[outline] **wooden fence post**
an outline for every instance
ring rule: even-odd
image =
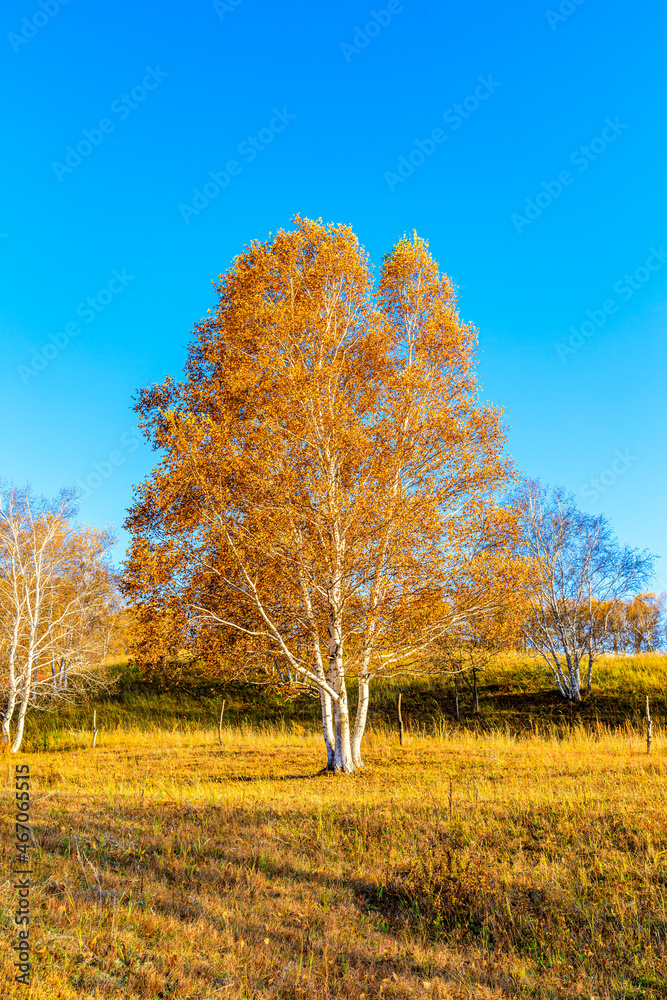
[[[403,746],[404,736],[404,727],[402,717],[401,708],[402,694],[403,693],[399,692],[398,699],[398,717],[400,729],[399,732],[400,745]]]
[[[220,745],[222,745],[222,722],[225,705],[225,699],[223,699],[219,720],[218,727],[218,737]]]
[[[96,725],[96,710],[94,710],[93,717],[93,735],[92,748],[95,748],[98,734],[99,731]]]
[[[646,712],[645,716],[646,724],[646,732],[647,754],[649,754],[652,742],[652,721],[650,716],[649,703],[649,698],[647,694],[646,699]]]

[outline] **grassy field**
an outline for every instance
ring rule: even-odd
[[[96,706],[103,727],[95,751],[90,748],[90,708],[32,721],[25,752],[2,760],[3,879],[1,996],[41,1000],[81,998],[355,998],[667,998],[667,744],[662,727],[667,658],[641,658],[602,664],[594,696],[571,717],[545,688],[544,678],[524,671],[517,681],[510,661],[494,665],[481,686],[479,719],[461,695],[462,722],[454,722],[448,685],[411,683],[404,696],[411,730],[402,748],[394,731],[395,688],[387,684],[374,698],[374,722],[365,744],[366,769],[350,777],[325,777],[316,708],[309,699],[294,699],[282,713],[272,693],[253,703],[246,688],[229,688],[222,745],[217,744],[216,719],[221,689],[153,696],[127,677],[119,695]],[[13,836],[12,774],[16,764],[30,764],[34,834],[32,908],[33,983],[29,991],[12,981],[12,912],[15,905],[8,868]],[[656,720],[652,753],[648,757],[638,713],[647,690]]]

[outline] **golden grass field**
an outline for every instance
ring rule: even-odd
[[[346,778],[322,776],[323,746],[313,724],[226,725],[219,746],[215,724],[120,724],[102,731],[93,751],[89,732],[71,726],[46,749],[2,757],[3,868],[1,996],[48,1000],[79,998],[301,998],[309,1000],[392,998],[667,998],[667,744],[658,716],[649,757],[640,725],[575,724],[567,730],[537,725],[520,735],[452,727],[413,729],[402,748],[391,729],[378,725],[365,740],[366,770]],[[15,764],[30,764],[34,835],[31,941],[33,956],[31,989],[13,982],[12,913],[15,904],[8,871],[13,843],[13,777]],[[637,692],[655,679],[655,671],[637,681]],[[665,657],[655,660],[656,672],[665,673]]]

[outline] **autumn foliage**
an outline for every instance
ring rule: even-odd
[[[459,319],[452,281],[440,272],[423,239],[402,239],[385,258],[376,283],[366,256],[350,228],[297,218],[293,230],[250,245],[218,280],[218,307],[196,326],[183,379],[145,388],[136,407],[146,434],[160,453],[160,462],[139,489],[127,522],[133,541],[124,587],[134,606],[137,651],[153,661],[181,646],[241,669],[251,663],[269,673],[276,665],[313,686],[320,694],[328,767],[348,771],[360,765],[371,678],[427,650],[453,628],[491,614],[511,592],[511,573],[502,541],[515,531],[514,514],[495,500],[512,475],[498,409],[479,402],[475,370],[476,330]],[[354,727],[350,724],[345,677],[358,677],[359,695]],[[500,584],[489,587],[491,565]]]
[[[106,680],[101,667],[105,657],[120,641],[122,611],[114,574],[107,557],[114,538],[107,531],[73,525],[76,509],[74,492],[65,490],[52,501],[33,494],[31,490],[0,483],[0,697],[4,705],[1,715],[1,744],[11,743],[12,753],[20,750],[27,711],[36,707],[45,709],[99,690]],[[16,715],[15,732],[11,741],[11,728]]]

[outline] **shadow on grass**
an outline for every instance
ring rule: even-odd
[[[312,773],[282,775],[274,776],[270,774],[258,775],[223,775],[207,779],[212,783],[254,783],[270,781],[275,782],[306,781],[311,781],[321,777],[330,778],[336,777],[333,773],[324,768]]]
[[[44,855],[79,859],[79,883],[46,890],[64,896],[73,892],[100,909],[117,901],[186,923],[202,920],[218,930],[230,924],[225,912],[234,900],[234,935],[260,942],[270,922],[271,939],[286,959],[304,947],[321,960],[332,954],[331,921],[351,929],[350,912],[370,921],[375,932],[401,942],[441,944],[452,954],[468,950],[495,960],[507,959],[506,968],[518,957],[568,983],[575,974],[604,987],[612,974],[625,985],[624,997],[667,996],[666,878],[659,859],[667,850],[667,827],[658,838],[645,830],[643,817],[627,818],[610,811],[592,817],[567,806],[515,807],[508,816],[505,830],[459,824],[442,829],[420,809],[407,810],[391,824],[382,810],[335,806],[325,813],[298,807],[274,811],[270,804],[243,806],[126,803],[91,812],[85,799],[71,805],[79,832],[62,834],[46,826],[36,830]],[[342,982],[351,967],[379,982],[393,974],[425,976],[424,963],[402,958],[369,957],[368,944],[351,943],[348,930],[337,946],[331,975]],[[506,971],[484,972],[481,964],[475,973],[474,985],[509,989]],[[461,982],[446,963],[431,958],[428,974],[449,982]],[[313,780],[322,772],[272,780]],[[565,868],[558,882],[549,875],[553,865]],[[403,860],[390,861],[393,846]]]

